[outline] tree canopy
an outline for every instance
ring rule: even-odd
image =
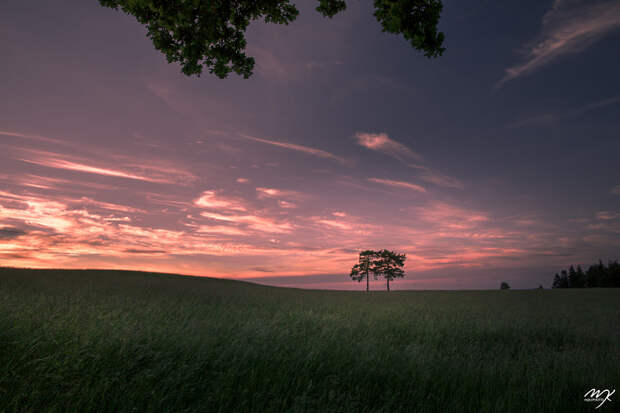
[[[365,279],[366,281],[366,290],[369,291],[369,277],[372,272],[374,279],[377,279],[378,274],[377,267],[378,256],[376,251],[370,250],[365,250],[359,253],[358,263],[353,266],[351,271],[350,276],[354,281],[360,282]]]
[[[262,20],[267,23],[288,24],[295,20],[300,12],[290,0],[98,0],[102,6],[120,10],[133,16],[147,28],[147,35],[151,38],[156,49],[163,53],[169,63],[179,62],[185,75],[200,75],[204,67],[221,79],[233,72],[246,78],[251,77],[255,62],[254,58],[245,54],[246,42],[245,33],[250,23],[255,20]],[[382,27],[382,31],[402,35],[416,49],[422,51],[429,58],[440,56],[443,52],[444,33],[438,31],[437,27],[443,6],[441,0],[374,0],[374,15]],[[318,0],[317,11],[324,16],[331,17],[346,9],[346,2],[342,0]]]
[[[359,256],[358,263],[353,266],[350,275],[353,280],[360,282],[365,279],[366,281],[366,290],[369,291],[369,278],[371,273],[375,280],[382,275],[386,280],[386,287],[389,292],[389,282],[397,278],[402,278],[405,274],[403,269],[406,258],[406,254],[400,254],[384,249],[379,251],[367,250],[360,252]]]
[[[377,273],[384,277],[386,281],[386,289],[390,291],[390,281],[395,279],[404,277],[405,274],[403,269],[406,258],[406,254],[400,254],[384,249],[377,253],[378,257],[376,268]]]
[[[617,261],[609,261],[606,267],[601,260],[596,264],[591,264],[585,272],[579,264],[576,269],[571,265],[568,271],[564,270],[555,274],[551,288],[595,288],[620,287],[620,263]]]

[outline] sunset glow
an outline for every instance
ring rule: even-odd
[[[609,92],[618,81],[611,76],[589,90],[567,90],[559,80],[552,95],[543,95],[537,73],[557,56],[571,55],[592,45],[590,34],[601,38],[620,25],[618,5],[608,10],[591,9],[583,22],[554,8],[537,21],[540,37],[521,60],[509,51],[491,61],[494,50],[514,50],[532,34],[490,41],[478,57],[465,53],[467,40],[448,34],[450,54],[435,66],[391,37],[358,38],[354,47],[344,41],[368,23],[352,2],[341,26],[304,12],[294,36],[277,36],[290,28],[254,27],[248,49],[257,59],[256,75],[250,79],[186,78],[156,52],[137,23],[95,4],[79,6],[80,28],[71,24],[73,57],[65,57],[60,33],[42,40],[29,37],[27,21],[48,21],[44,11],[28,12],[16,6],[12,18],[4,17],[3,76],[0,118],[0,265],[21,267],[118,268],[249,279],[272,284],[324,288],[360,288],[346,277],[360,250],[385,247],[407,254],[407,277],[393,288],[493,288],[501,275],[510,274],[516,288],[535,287],[565,265],[620,258],[620,167],[609,158],[618,151],[617,93]],[[471,70],[469,60],[484,59],[484,69]],[[445,21],[458,25],[460,21],[447,7]],[[552,66],[561,80],[572,74]],[[386,52],[391,58],[366,59]],[[569,103],[556,104],[565,92]]]

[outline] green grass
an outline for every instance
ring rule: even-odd
[[[551,412],[594,411],[595,404],[583,402],[583,395],[589,388],[620,388],[620,289],[583,289],[512,291],[414,291],[370,292],[314,291],[268,287],[235,281],[133,272],[0,269],[0,411],[43,411],[106,412],[265,411],[498,412]],[[617,411],[620,401],[612,400],[597,411]]]

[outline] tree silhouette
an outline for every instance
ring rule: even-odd
[[[386,287],[387,291],[390,291],[390,281],[395,279],[404,277],[405,274],[403,269],[406,258],[406,254],[400,254],[384,249],[378,252],[377,272],[386,279]]]
[[[577,265],[577,268],[573,282],[573,287],[578,288],[584,288],[586,285],[586,277],[584,272],[580,265]]]
[[[577,285],[577,274],[573,266],[574,265],[571,265],[568,271],[568,284],[570,288],[575,288]]]
[[[358,263],[353,266],[351,271],[350,276],[353,280],[360,282],[364,279],[366,279],[366,291],[369,291],[369,276],[372,272],[374,279],[377,279],[378,272],[378,268],[377,264],[379,257],[378,252],[371,250],[365,250],[361,252],[360,251]]]
[[[500,288],[502,290],[506,290],[510,289],[510,287],[508,283],[504,281],[502,283],[501,281]]]
[[[600,259],[598,264],[591,264],[585,272],[578,264],[576,271],[573,265],[570,266],[568,271],[562,270],[559,276],[556,272],[553,282],[552,288],[580,288],[587,287],[591,288],[612,287],[620,287],[620,263],[617,261],[609,261],[606,267]]]
[[[247,56],[245,50],[247,44],[245,33],[250,23],[255,20],[262,20],[267,23],[288,24],[295,20],[300,12],[290,0],[98,0],[102,6],[120,10],[133,16],[147,28],[147,33],[156,48],[166,56],[168,62],[179,62],[185,75],[200,75],[204,67],[220,78],[226,78],[231,71],[246,78],[251,76],[255,63],[254,58]],[[382,31],[402,35],[416,49],[424,52],[427,57],[439,57],[443,52],[444,33],[438,32],[437,27],[443,6],[441,0],[374,0],[374,15],[382,27]],[[318,0],[317,11],[324,16],[331,17],[347,8],[344,0]]]

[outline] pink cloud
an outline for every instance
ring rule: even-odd
[[[81,193],[84,188],[100,190],[118,190],[120,187],[113,185],[109,185],[96,182],[55,178],[47,176],[43,176],[27,174],[19,178],[20,185],[41,189],[61,190],[64,192],[69,192],[71,187],[82,187],[80,191]]]
[[[270,218],[253,215],[244,215],[228,214],[230,215],[208,212],[201,212],[200,215],[206,218],[213,220],[245,225],[250,229],[262,232],[271,233],[282,233],[289,232],[294,228],[289,222],[281,222]]]
[[[238,236],[247,235],[247,232],[235,227],[218,225],[214,226],[202,225],[198,227],[197,232],[202,233],[210,233],[224,235]]]
[[[266,188],[258,187],[260,188],[256,188],[256,190],[259,194],[259,196],[272,197],[278,197],[283,195],[283,191],[276,189],[270,188]]]
[[[133,213],[146,213],[146,211],[128,206],[119,204],[99,201],[87,197],[83,197],[79,199],[69,200],[68,201],[75,203],[92,206],[104,209],[118,212]]]
[[[298,206],[298,205],[292,202],[280,200],[278,200],[278,204],[281,208],[290,209],[297,208]]]
[[[335,220],[325,219],[321,219],[317,221],[318,223],[324,225],[341,230],[348,230],[352,229],[352,227],[349,223],[341,221]]]
[[[55,158],[48,158],[34,159],[20,158],[19,160],[30,163],[53,168],[63,169],[81,172],[103,175],[150,182],[162,182],[167,183],[169,182],[150,178],[121,171],[97,167]]]
[[[391,180],[385,179],[373,178],[369,178],[368,181],[377,183],[393,187],[402,188],[424,193],[427,192],[426,189],[419,185],[413,184],[408,182]]]
[[[346,159],[323,150],[301,145],[278,141],[265,139],[243,134],[238,135],[245,139],[266,144],[283,148],[308,154],[314,156],[322,158],[329,159],[337,161],[341,163],[347,163]]]
[[[62,140],[39,135],[35,134],[27,134],[18,132],[6,131],[0,131],[0,135],[10,136],[36,140],[50,143],[59,144],[66,144],[66,142]]]
[[[417,169],[421,169],[423,171],[416,177],[419,179],[424,181],[441,187],[459,189],[464,189],[463,183],[456,179],[443,174],[437,171],[425,166],[415,165],[417,166],[412,166]]]
[[[619,212],[609,211],[601,211],[596,213],[596,218],[602,220],[612,220],[620,218],[620,214]]]
[[[239,211],[245,211],[246,209],[238,200],[230,198],[226,198],[221,195],[217,194],[217,192],[213,190],[207,190],[202,193],[201,196],[194,201],[195,205],[202,208],[210,208],[219,209],[217,208],[229,209]]]
[[[606,34],[620,27],[620,3],[611,1],[605,2],[573,1],[568,2],[556,0],[551,10],[544,15],[542,22],[542,32],[539,39],[527,49],[524,62],[506,69],[504,77],[495,85],[499,88],[505,83],[516,78],[533,72],[564,55],[582,51]]]
[[[101,151],[89,158],[77,157],[62,153],[24,148],[12,148],[24,153],[16,159],[23,162],[52,168],[110,177],[120,178],[145,182],[169,184],[173,183],[184,185],[194,182],[196,177],[188,171],[178,168],[167,162],[156,159],[136,159],[128,156],[105,153]]]
[[[413,208],[416,214],[416,217],[441,228],[461,230],[464,229],[470,229],[481,223],[491,220],[487,215],[481,212],[466,209],[442,202],[433,202],[422,207]]]
[[[422,162],[423,158],[403,144],[392,139],[385,133],[376,134],[370,133],[358,132],[355,136],[359,145],[371,150],[382,152],[403,162],[415,161]]]

